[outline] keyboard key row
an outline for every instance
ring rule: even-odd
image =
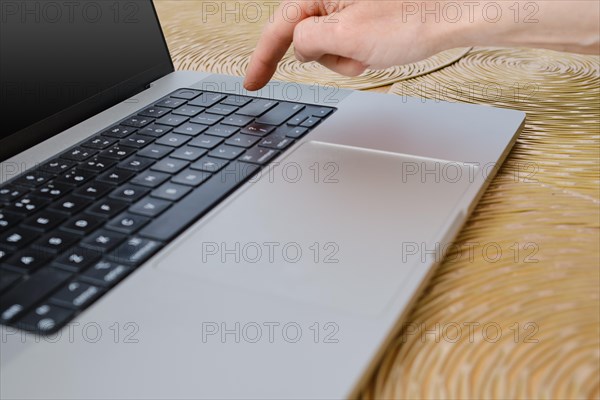
[[[0,323],[9,323],[26,329],[48,332],[61,326],[120,280],[188,226],[210,210],[224,198],[330,114],[332,108],[187,89],[181,89],[89,139],[0,188],[0,301]],[[38,293],[37,300],[19,296],[20,291],[33,289]],[[47,277],[47,285],[40,282]]]

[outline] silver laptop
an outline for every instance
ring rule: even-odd
[[[342,398],[355,396],[385,351],[387,342],[404,327],[406,313],[508,152],[525,120],[522,112],[325,87],[273,82],[259,92],[244,92],[241,78],[200,72],[175,72],[151,1],[123,2],[53,2],[54,12],[40,1],[4,3],[0,36],[3,126],[0,141],[2,180],[0,188],[0,397],[8,399]]]

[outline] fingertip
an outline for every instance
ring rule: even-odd
[[[246,90],[251,91],[255,91],[261,88],[262,87],[256,77],[260,75],[256,72],[256,68],[254,67],[252,61],[246,70],[246,74],[243,85]]]
[[[268,82],[268,79],[263,78],[258,75],[255,73],[250,73],[246,75],[243,85],[246,90],[251,91],[256,91],[260,89],[265,86]],[[259,76],[258,78],[256,77]]]
[[[244,89],[245,89],[249,91],[254,91],[258,90],[254,82],[248,82],[246,79],[243,84]]]

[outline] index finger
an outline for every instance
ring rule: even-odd
[[[266,85],[275,72],[277,67],[277,63],[281,60],[292,43],[295,27],[301,21],[312,16],[323,15],[323,5],[321,0],[294,0],[292,1],[284,1],[277,9],[273,17],[265,27],[254,51],[247,69],[244,83],[244,87],[248,90],[257,90]]]

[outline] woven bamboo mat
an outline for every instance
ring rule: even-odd
[[[372,89],[395,83],[390,93],[442,100],[485,104],[527,111],[527,125],[510,155],[491,185],[408,318],[404,330],[397,335],[361,396],[365,398],[464,398],[477,399],[492,398],[555,399],[600,398],[600,58],[540,50],[474,48],[451,50],[418,64],[369,72],[355,79],[340,77],[313,64],[303,65],[294,61],[290,52],[280,65],[276,79],[310,83],[331,83],[355,89]],[[199,1],[157,1],[157,9],[176,68],[242,75],[268,13],[227,2],[231,14],[224,15]]]

